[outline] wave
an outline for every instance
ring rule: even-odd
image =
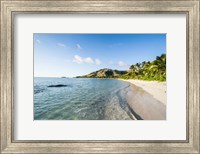
[[[41,93],[45,91],[45,88],[42,88],[38,86],[34,86],[34,94],[36,94]]]

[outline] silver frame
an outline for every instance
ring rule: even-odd
[[[0,94],[1,105],[0,103],[1,115],[0,119],[1,123],[0,131],[1,143],[1,153],[200,153],[199,142],[200,140],[199,135],[200,129],[199,124],[199,72],[200,68],[199,61],[199,4],[200,0],[186,0],[182,1],[176,0],[147,0],[143,1],[135,0],[126,0],[128,1],[118,0],[111,1],[95,0],[76,1],[68,0],[48,0],[50,1],[42,0],[38,1],[32,0],[0,0],[1,4],[1,50],[0,54],[1,58],[0,77],[1,81],[0,85],[1,96]],[[184,142],[178,140],[174,141],[156,140],[152,141],[146,140],[141,141],[131,140],[111,141],[107,140],[101,141],[54,141],[16,141],[13,137],[14,127],[13,123],[14,121],[13,112],[14,104],[13,91],[14,81],[13,77],[14,53],[13,20],[17,13],[95,13],[148,13],[160,14],[163,13],[168,13],[172,14],[183,13],[187,15],[187,54],[186,58],[187,68],[186,74],[187,80],[186,86],[187,96],[187,117],[186,121],[187,125],[187,138]]]

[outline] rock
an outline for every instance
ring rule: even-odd
[[[67,87],[69,85],[58,84],[56,85],[50,85],[47,87]]]

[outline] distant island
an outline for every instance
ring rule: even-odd
[[[148,80],[159,81],[166,81],[166,54],[161,54],[161,56],[157,56],[156,59],[151,62],[149,61],[144,61],[141,63],[137,63],[133,65],[130,66],[129,70],[124,70],[122,71],[118,70],[114,70],[107,68],[101,69],[99,70],[86,75],[80,76],[75,77],[78,78],[111,78],[130,79]]]

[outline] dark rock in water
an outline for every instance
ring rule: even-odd
[[[59,84],[57,85],[50,85],[47,87],[67,87],[68,85]]]

